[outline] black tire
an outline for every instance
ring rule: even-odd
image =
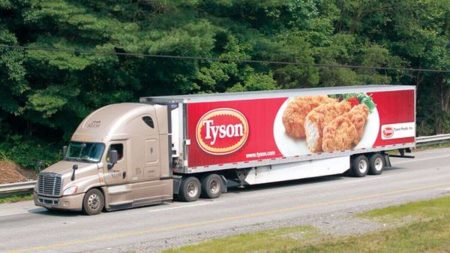
[[[363,177],[367,175],[369,170],[369,162],[366,156],[364,155],[359,155],[352,158],[352,167],[351,165],[352,175],[355,177]]]
[[[199,179],[193,176],[182,179],[182,181],[180,187],[180,192],[178,196],[178,197],[181,201],[190,202],[196,201],[200,197],[201,189],[201,185]]]
[[[383,155],[379,153],[374,153],[376,154],[372,154],[369,159],[369,174],[374,175],[380,175],[383,171],[386,163]]]
[[[83,212],[88,215],[96,215],[102,212],[103,209],[105,204],[105,199],[103,194],[100,190],[96,189],[90,189],[85,195],[83,201]]]
[[[220,176],[216,174],[209,174],[202,178],[201,186],[202,188],[202,197],[207,198],[219,198],[223,190],[222,188],[223,186],[222,180]]]

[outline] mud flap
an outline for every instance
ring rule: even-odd
[[[222,193],[226,193],[228,188],[227,185],[228,187],[228,181],[225,176],[221,175],[218,176],[220,176],[222,180],[221,179],[222,183],[221,181],[222,185]]]
[[[392,167],[390,160],[389,154],[385,153],[384,155],[385,163],[385,167]]]
[[[180,190],[182,179],[182,178],[183,177],[174,175],[173,178],[173,193],[174,195],[178,195]]]

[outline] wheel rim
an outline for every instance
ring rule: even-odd
[[[362,161],[361,159],[358,165],[358,168],[361,174],[365,174],[366,173],[368,168],[368,164],[366,160],[362,159]]]
[[[99,208],[100,204],[101,200],[100,202],[100,197],[96,194],[91,194],[89,197],[87,203],[88,201],[88,206],[91,210],[95,210]]]
[[[376,171],[381,171],[383,167],[383,162],[381,158],[379,157],[377,157],[374,162],[374,167]]]
[[[196,182],[190,182],[187,186],[187,192],[190,197],[194,197],[198,194],[199,190],[196,184],[194,183]]]
[[[220,189],[219,182],[218,182],[215,180],[211,180],[210,185],[209,184],[210,191],[212,194],[216,194],[218,193]]]

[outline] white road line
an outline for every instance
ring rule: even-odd
[[[151,213],[165,211],[177,209],[186,208],[201,206],[209,205],[214,203],[215,204],[219,203],[222,201],[213,200],[215,201],[201,202],[197,203],[188,205],[184,205],[173,207],[163,208],[148,210],[147,213]]]

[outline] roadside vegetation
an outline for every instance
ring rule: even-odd
[[[24,194],[16,194],[11,196],[1,197],[0,195],[0,204],[8,203],[12,203],[22,201],[31,200],[33,199],[33,195],[30,193],[26,193]]]
[[[165,251],[166,253],[195,252],[328,252],[332,253],[339,252],[403,252],[407,253],[416,252],[450,252],[450,195],[436,199],[405,204],[371,211],[359,214],[357,216],[386,224],[386,229],[361,235],[355,235],[342,237],[337,235],[325,235],[313,227],[304,226],[279,229],[246,234],[211,240],[198,244]]]

